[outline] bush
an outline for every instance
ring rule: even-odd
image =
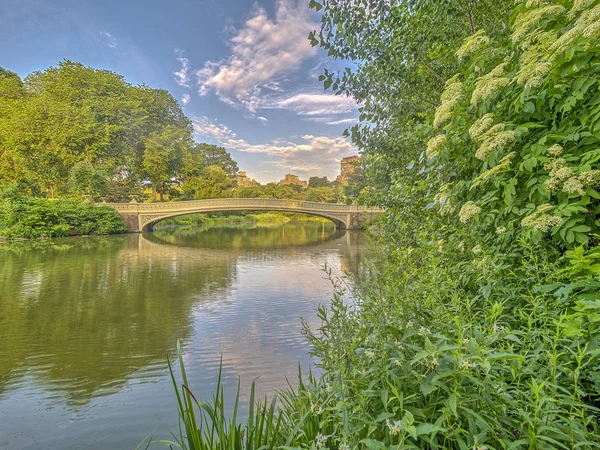
[[[126,232],[126,227],[120,215],[110,207],[97,207],[91,203],[72,200],[52,200],[18,196],[13,193],[10,195],[6,194],[0,197],[0,236],[7,238],[23,238],[60,237],[72,235],[93,234],[109,234]]]

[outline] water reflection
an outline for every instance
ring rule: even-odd
[[[165,368],[166,354],[172,354],[177,338],[185,341],[185,357],[195,381],[193,388],[202,396],[210,394],[222,355],[227,387],[235,388],[237,375],[249,381],[259,375],[263,393],[285,386],[285,376],[293,376],[298,362],[307,363],[307,347],[300,333],[299,317],[314,321],[315,307],[331,297],[331,287],[320,272],[324,263],[358,276],[363,245],[358,233],[341,233],[317,223],[243,229],[162,229],[152,234],[70,239],[10,244],[0,248],[0,413],[0,448],[37,448],[38,442],[23,440],[21,433],[28,433],[34,416],[45,448],[68,448],[64,441],[97,432],[100,425],[113,429],[96,444],[78,448],[124,448],[139,439],[157,424],[157,416],[172,399]],[[79,423],[72,424],[68,414],[75,414]],[[170,412],[165,419],[168,423],[175,418]]]

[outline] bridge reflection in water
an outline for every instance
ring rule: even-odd
[[[152,231],[154,225],[162,220],[173,217],[190,214],[224,211],[274,211],[293,212],[319,216],[330,219],[338,229],[358,230],[367,221],[383,213],[382,209],[363,206],[326,203],[281,199],[249,198],[225,198],[188,201],[153,203],[138,203],[134,201],[127,203],[103,203],[98,205],[107,206],[117,210],[124,220],[130,232]]]

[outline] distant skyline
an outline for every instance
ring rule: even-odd
[[[314,176],[326,176],[333,180],[339,173],[340,159],[359,153],[342,135],[343,130],[358,121],[357,106],[353,100],[324,91],[318,77],[324,68],[340,70],[350,63],[330,60],[323,51],[310,46],[307,37],[309,32],[319,28],[319,17],[309,9],[306,0],[178,0],[167,2],[155,0],[102,0],[0,0],[0,65],[24,77],[31,72],[53,66],[63,59],[77,61],[89,66],[108,69],[123,75],[130,82],[167,90],[180,101],[186,114],[193,122],[196,141],[224,146],[248,175],[263,184],[281,180],[286,173],[293,173],[304,179]]]

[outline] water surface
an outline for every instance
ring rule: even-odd
[[[316,326],[316,306],[329,301],[332,289],[322,270],[326,263],[339,274],[344,270],[353,281],[360,277],[359,262],[365,257],[362,240],[358,232],[336,232],[331,224],[304,222],[251,227],[189,228],[164,228],[149,234],[65,239],[0,245],[0,449],[132,449],[151,431],[155,437],[167,437],[166,429],[176,429],[176,410],[166,364],[167,354],[173,358],[177,339],[182,341],[192,389],[197,396],[210,399],[222,357],[226,395],[235,392],[238,376],[246,388],[257,376],[259,392],[270,394],[286,385],[286,378],[294,379],[299,364],[306,369],[310,364],[309,350],[301,332],[301,317]],[[241,394],[246,401],[247,388]]]

